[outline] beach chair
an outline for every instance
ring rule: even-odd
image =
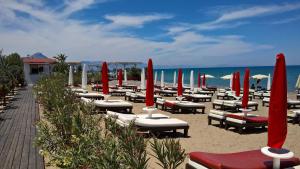
[[[113,89],[108,92],[113,96],[125,96],[126,92],[134,92],[134,90],[130,89],[125,89],[119,88],[117,89]]]
[[[76,95],[78,98],[82,98],[80,97],[96,100],[103,100],[104,99],[104,95],[100,93],[90,92],[92,93],[76,93]]]
[[[87,93],[89,92],[85,89],[79,88],[71,88],[71,92],[72,91],[76,93]]]
[[[296,98],[298,99],[296,100],[300,100],[300,94],[297,94]]]
[[[212,104],[213,104],[213,109],[219,109],[224,110],[237,111],[241,108],[242,104],[242,101],[238,100],[223,100],[215,99]],[[247,108],[251,108],[252,110],[257,111],[258,109],[258,103],[253,101],[249,101],[248,104]]]
[[[186,138],[188,135],[189,126],[187,122],[174,118],[169,118],[171,117],[161,114],[152,114],[151,118],[149,118],[148,114],[130,115],[117,113],[115,112],[108,111],[107,114],[109,116],[117,119],[116,121],[119,125],[123,126],[127,126],[132,122],[134,122],[134,125],[137,127],[138,131],[145,132],[155,133],[162,132],[171,131],[176,134],[177,130],[183,130],[183,134]]]
[[[226,117],[226,115],[232,114],[243,115],[243,113],[236,113],[230,112],[219,110],[212,109],[208,115],[208,125],[212,125],[212,121],[216,121],[219,122],[220,126],[220,127],[224,127],[225,126],[224,124]]]
[[[164,96],[172,96],[173,97],[176,93],[177,95],[177,91],[171,90],[159,89],[155,89],[154,93],[157,94]]]
[[[129,92],[125,94],[125,100],[127,100],[135,102],[145,102],[146,96],[146,94],[144,93],[135,93]],[[154,95],[154,100],[155,102],[157,98],[162,98],[162,96],[156,95]]]
[[[229,153],[219,154],[215,153],[197,152],[193,152],[189,153],[188,163],[186,165],[186,169],[272,169],[273,165],[272,158],[267,156],[262,153],[260,149],[259,150],[255,150],[233,153]],[[295,157],[294,158],[286,159],[280,161],[281,168],[288,168],[296,166],[300,164],[300,162],[299,158]]]
[[[287,101],[288,109],[295,108],[300,108],[300,100],[294,100],[288,99]],[[270,101],[270,98],[264,98],[262,102],[263,107],[264,106],[268,106]]]
[[[189,101],[196,102],[211,102],[212,98],[213,97],[209,95],[199,94],[183,94],[184,99]],[[177,98],[176,96],[176,100],[179,100],[178,96]]]
[[[97,110],[101,112],[105,112],[110,110],[111,111],[123,112],[128,113],[132,113],[133,105],[131,103],[121,100],[93,100],[85,98],[81,98],[81,100],[85,103],[93,104]]]
[[[227,114],[225,120],[225,128],[227,131],[230,127],[234,127],[238,129],[240,135],[241,133],[242,135],[243,130],[250,127],[252,128],[256,127],[260,127],[264,129],[268,124],[268,118],[252,114],[249,114],[246,116],[239,114]]]
[[[157,99],[156,104],[156,108],[160,108],[158,107],[160,106],[162,110],[170,111],[174,113],[179,112],[183,113],[184,112],[188,112],[195,113],[199,112],[197,110],[201,110],[200,113],[205,113],[205,106],[204,104],[196,103],[188,101],[178,101],[176,100],[174,101],[162,99]]]

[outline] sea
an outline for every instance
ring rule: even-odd
[[[198,72],[202,74],[208,74],[213,76],[216,78],[212,78],[206,79],[207,86],[228,87],[229,87],[230,83],[230,80],[223,80],[221,77],[225,75],[231,74],[231,73],[239,71],[240,73],[241,87],[243,83],[244,70],[245,72],[246,67],[215,67],[216,68],[186,68],[182,69],[184,76],[184,85],[188,86],[190,82],[190,73],[192,69],[194,72],[194,79],[195,85],[197,84],[197,80]],[[297,79],[300,73],[300,65],[291,65],[286,67],[287,69],[287,77],[288,91],[291,92],[295,91],[295,87]],[[251,67],[247,67],[248,68],[250,69],[250,76],[252,76],[258,74],[268,75],[270,74],[272,79],[274,68],[274,66],[255,66]],[[167,68],[169,69],[155,69],[154,72],[157,72],[157,81],[160,81],[161,77],[161,71],[163,70],[164,72],[164,81],[168,83],[173,83],[174,71],[178,71],[179,70],[175,68]],[[258,84],[264,88],[266,88],[267,84],[267,79],[262,79],[260,83]],[[251,85],[252,84],[256,84],[256,80],[251,78],[250,79],[250,87]],[[177,77],[178,76],[178,72],[177,73]]]

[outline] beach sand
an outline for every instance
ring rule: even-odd
[[[194,151],[199,151],[215,153],[226,153],[253,150],[259,149],[267,145],[267,131],[259,129],[254,131],[245,132],[244,134],[238,134],[238,132],[231,129],[227,131],[223,128],[217,126],[211,125],[209,127],[207,120],[207,116],[212,106],[212,102],[205,102],[206,109],[205,110],[205,114],[173,114],[169,112],[158,110],[157,113],[161,113],[167,115],[171,117],[180,119],[186,121],[190,125],[189,132],[189,137],[185,138],[180,134],[175,138],[180,140],[180,143],[187,153]],[[300,144],[299,140],[300,136],[300,127],[298,124],[294,125],[290,123],[288,125],[288,133],[284,147],[294,152],[296,156],[300,157]],[[258,111],[252,112],[252,113],[264,116],[268,116],[268,107],[262,107],[262,100],[255,99],[253,100],[259,103]],[[142,108],[145,107],[145,103],[136,103],[130,102],[134,105],[133,112],[135,114],[139,114],[143,113]],[[150,156],[149,164],[149,168],[153,169],[160,168],[156,163],[157,161],[154,157]],[[290,99],[296,99],[296,93],[289,93],[288,95]],[[185,168],[185,164],[187,163],[187,157],[182,165],[178,168]],[[124,99],[124,97],[117,97],[113,96],[109,99]],[[140,83],[131,81],[127,84],[133,84],[137,85]],[[175,100],[175,97],[163,97],[167,99]],[[117,83],[114,81],[110,82],[110,86]],[[152,153],[149,145],[147,152]],[[48,169],[52,169],[55,167],[45,167]],[[215,95],[212,100],[213,100],[217,97]],[[215,121],[213,124],[217,124]],[[152,142],[152,139],[148,140]]]

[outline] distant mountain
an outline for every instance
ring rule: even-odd
[[[35,52],[32,56],[31,54],[31,57],[36,58],[42,59],[47,58],[46,56],[39,52],[36,53]]]

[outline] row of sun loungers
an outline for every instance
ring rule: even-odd
[[[185,100],[195,102],[211,102],[212,98],[212,96],[203,94],[183,94],[183,100]],[[176,100],[179,100],[178,96],[177,98],[176,96]]]

